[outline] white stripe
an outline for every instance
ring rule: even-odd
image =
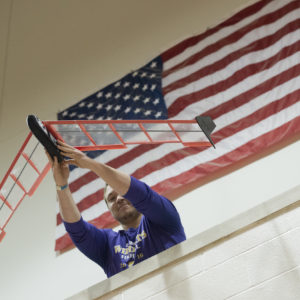
[[[216,126],[218,130],[226,126],[244,118],[264,107],[273,102],[282,98],[288,94],[300,89],[299,82],[299,78],[295,78],[259,96],[239,107],[227,113],[222,115],[215,120]]]
[[[163,87],[169,84],[179,80],[188,76],[192,74],[198,70],[214,63],[220,60],[234,52],[244,47],[261,38],[265,37],[274,33],[284,26],[292,21],[297,20],[300,14],[300,9],[291,12],[275,22],[269,25],[261,27],[247,34],[236,43],[230,44],[207,56],[195,63],[182,68],[164,78],[163,83]]]
[[[205,47],[215,42],[216,41],[221,39],[227,36],[249,24],[262,16],[273,12],[279,9],[287,4],[287,1],[283,1],[277,0],[279,1],[273,1],[258,12],[242,20],[238,23],[232,26],[226,27],[213,34],[202,40],[197,44],[188,48],[182,52],[180,54],[165,62],[164,69],[167,70],[186,60],[189,57],[200,51]]]
[[[294,43],[294,42],[299,40],[299,34],[300,30],[298,30],[284,37],[273,45],[265,49],[256,52],[252,52],[240,58],[236,61],[234,61],[225,68],[211,74],[207,76],[202,77],[196,81],[190,83],[183,87],[170,92],[165,94],[165,101],[168,108],[176,100],[180,97],[190,94],[192,92],[196,92],[205,88],[213,84],[217,84],[219,82],[231,77],[234,73],[240,70],[249,65],[249,63],[256,63],[264,60],[272,56],[277,53],[281,49]],[[247,77],[252,80],[253,77]],[[269,72],[266,70],[262,72]],[[256,84],[254,82],[252,85]],[[272,68],[274,69],[274,65]],[[300,15],[300,9],[299,12]]]
[[[154,172],[142,179],[144,181],[151,186],[169,178],[174,177],[183,173],[202,163],[208,162],[226,154],[254,139],[270,131],[275,129],[297,117],[300,115],[300,102],[297,103],[265,119],[258,123],[239,132],[234,135],[224,139],[216,145],[217,149],[216,150],[209,148],[198,154],[187,157],[163,169]]]
[[[227,102],[233,98],[238,96],[245,92],[254,88],[259,84],[295,66],[295,62],[296,63],[300,61],[300,52],[296,52],[296,53],[289,57],[284,60],[280,61],[271,67],[271,68],[247,77],[247,78],[224,91],[215,95],[206,98],[194,104],[189,105],[188,107],[172,118],[175,119],[181,119],[183,115],[188,116],[192,114],[190,114],[195,108],[199,111],[197,114],[201,113],[202,114],[209,110],[221,105],[223,103]],[[169,99],[165,99],[168,106],[169,104]]]
[[[108,150],[106,151],[98,157],[94,160],[101,162],[106,163],[113,159],[117,158],[119,156],[127,152],[133,148],[127,147],[129,148],[124,149],[112,150]],[[91,171],[87,169],[83,169],[77,168],[71,172],[69,182],[72,182],[76,180],[85,174]]]

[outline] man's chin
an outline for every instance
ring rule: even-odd
[[[136,219],[139,215],[139,213],[138,213],[130,207],[129,206],[127,210],[127,208],[120,212],[119,212],[118,216],[115,216],[115,219],[121,223],[122,224],[123,224]]]

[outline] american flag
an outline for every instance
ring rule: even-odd
[[[300,0],[263,0],[250,5],[223,22],[201,34],[187,39],[169,49],[140,69],[133,72],[60,113],[57,119],[157,119],[161,118],[178,119],[192,119],[199,115],[209,115],[218,126],[212,136],[217,149],[182,148],[179,144],[153,145],[140,145],[123,150],[114,150],[92,153],[95,159],[124,171],[147,183],[159,192],[173,198],[189,187],[194,187],[262,156],[299,138],[300,124]],[[76,168],[71,170],[70,185],[75,200],[84,219],[100,227],[112,227],[116,224],[107,209],[103,199],[104,182],[91,172]],[[72,244],[64,229],[61,218],[57,213],[56,250],[62,251]]]

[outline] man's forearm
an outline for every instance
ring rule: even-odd
[[[65,188],[67,189],[61,191],[57,191],[58,198],[61,216],[62,216],[63,220],[69,223],[73,223],[79,221],[81,217],[80,213],[76,205],[69,188]]]
[[[130,187],[130,183],[131,179],[129,175],[113,168],[104,164],[98,162],[94,160],[90,159],[87,167],[96,174],[100,177],[119,194],[121,195],[125,195]]]

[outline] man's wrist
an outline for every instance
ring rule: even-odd
[[[56,190],[58,191],[62,191],[68,188],[69,184],[68,186],[68,183],[64,185],[60,185],[56,184]]]
[[[85,168],[90,169],[88,170],[94,171],[95,165],[97,165],[97,162],[94,160],[88,157],[87,158],[85,164]]]

